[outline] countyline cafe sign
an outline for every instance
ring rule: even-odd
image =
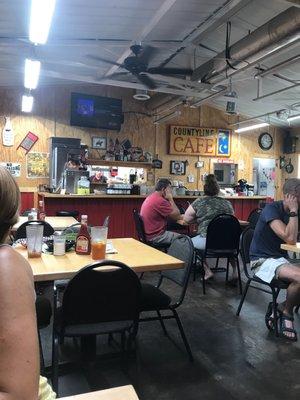
[[[231,134],[230,130],[214,128],[193,127],[185,126],[170,126],[170,142],[169,153],[176,155],[190,155],[213,156],[230,157]]]

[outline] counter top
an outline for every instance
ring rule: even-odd
[[[79,198],[104,198],[102,199],[109,198],[125,198],[134,199],[145,198],[148,196],[144,195],[122,195],[92,194],[88,195],[68,194],[70,195],[64,194],[59,194],[43,192],[39,192],[38,195],[45,198],[62,198],[66,199]],[[225,199],[238,200],[265,200],[267,196],[224,196]],[[200,196],[193,196],[184,195],[180,196],[174,196],[174,199],[195,199]]]

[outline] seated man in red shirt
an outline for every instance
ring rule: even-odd
[[[171,182],[167,179],[160,179],[155,186],[155,192],[148,196],[143,203],[140,212],[144,222],[145,231],[147,240],[155,245],[156,244],[171,244],[172,240],[180,234],[166,230],[167,220],[170,218],[175,221],[181,219],[181,215],[172,197]]]

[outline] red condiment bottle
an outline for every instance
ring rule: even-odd
[[[81,218],[81,226],[78,234],[76,238],[76,242],[75,249],[76,253],[80,255],[87,255],[91,253],[91,239],[90,235],[88,231],[87,220],[87,215],[82,215]]]
[[[44,206],[44,201],[40,200],[39,203],[37,219],[43,221],[45,220],[45,215],[46,217]]]

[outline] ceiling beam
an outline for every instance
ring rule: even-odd
[[[134,41],[131,42],[130,45],[134,44],[136,42],[140,42],[144,40],[147,36],[155,27],[158,23],[169,10],[176,2],[178,0],[164,0],[163,4],[161,5],[147,25],[146,25],[141,33],[137,35],[137,36]],[[129,56],[131,53],[130,47],[118,58],[117,63],[122,64],[125,58]],[[113,66],[107,71],[106,75],[109,75],[115,72],[118,68],[118,66]]]

